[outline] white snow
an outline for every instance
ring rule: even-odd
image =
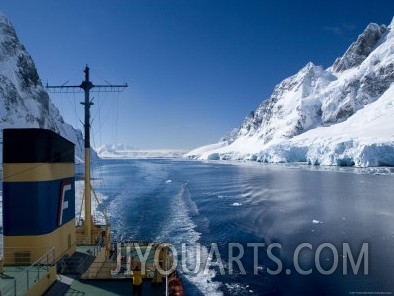
[[[280,139],[263,146],[258,136],[238,139],[230,145],[210,150],[214,146],[209,145],[190,152],[186,156],[198,155],[199,159],[213,160],[218,159],[232,159],[255,160],[271,162],[307,162],[312,164],[331,165],[349,165],[353,162],[355,166],[361,167],[387,165],[394,166],[394,84],[384,94],[380,99],[360,110],[346,121],[327,127],[318,127],[290,139]]]
[[[247,160],[276,163],[289,162],[303,162],[313,164],[363,167],[382,166],[394,166],[394,84],[386,84],[394,80],[394,28],[392,22],[368,56],[359,65],[336,73],[332,67],[325,70],[309,63],[295,75],[286,79],[276,87],[270,99],[263,102],[253,114],[248,116],[231,143],[223,142],[198,148],[186,154],[186,158],[205,160]],[[371,25],[367,28],[378,32],[381,28],[376,25]],[[343,56],[348,60],[353,56]],[[353,48],[358,46],[353,44]]]
[[[306,161],[313,163],[317,163],[325,165],[340,164],[340,160],[347,161],[345,160],[353,161],[355,165],[360,167],[386,165],[394,165],[394,84],[384,94],[378,101],[366,106],[355,114],[345,121],[328,127],[320,127],[306,132],[293,138],[285,143],[288,149],[296,147],[304,148],[306,153]]]

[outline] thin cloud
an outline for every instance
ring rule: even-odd
[[[325,31],[329,32],[342,38],[348,40],[349,40],[351,34],[352,37],[354,34],[355,29],[356,31],[357,26],[353,24],[349,24],[346,23],[342,24],[338,25],[340,26],[324,26],[322,29]]]
[[[326,26],[322,28],[324,29],[322,30],[326,31],[331,32],[337,35],[342,35],[343,33],[343,29],[341,27],[335,26]]]

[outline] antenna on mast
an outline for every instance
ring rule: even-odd
[[[46,88],[53,93],[74,93],[78,92],[82,89],[85,95],[85,100],[80,104],[84,105],[85,116],[84,121],[84,139],[85,167],[84,185],[85,219],[81,229],[77,229],[77,233],[84,237],[83,242],[90,245],[95,244],[96,237],[100,235],[100,230],[94,225],[91,213],[91,191],[92,191],[90,179],[90,112],[90,108],[93,104],[90,100],[90,91],[107,92],[119,92],[124,90],[129,85],[125,84],[111,85],[112,84],[103,85],[94,85],[90,80],[90,70],[87,64],[84,70],[85,76],[85,80],[79,85],[71,85],[50,86],[47,82]],[[106,221],[107,227],[106,236],[109,236],[109,221]],[[107,238],[107,243],[110,241]]]

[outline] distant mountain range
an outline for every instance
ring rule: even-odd
[[[348,49],[343,56],[339,58],[327,70],[310,62],[296,74],[284,80],[276,86],[270,98],[263,101],[258,108],[247,116],[241,126],[225,135],[218,143],[198,148],[185,155],[187,158],[213,160],[248,160],[277,163],[288,162],[302,162],[311,164],[368,167],[369,166],[394,166],[394,20],[389,26],[371,23]]]
[[[81,131],[75,129],[64,121],[59,111],[51,101],[46,90],[42,84],[33,61],[23,45],[19,40],[15,31],[12,25],[4,14],[0,10],[0,128],[43,128],[52,130],[76,144],[76,161],[83,161],[84,155],[84,151],[83,136]],[[97,155],[92,151],[92,158]],[[2,161],[2,155],[0,152],[0,161]]]
[[[99,147],[95,147],[97,154],[102,158],[181,158],[186,152],[185,150],[165,149],[139,149],[135,148],[122,144],[118,144],[116,145],[104,145]]]

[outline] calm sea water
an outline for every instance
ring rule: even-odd
[[[144,160],[105,160],[95,167],[94,173],[96,190],[104,200],[104,206],[108,209],[115,240],[137,240],[164,241],[173,243],[178,251],[178,269],[182,275],[188,295],[370,295],[388,295],[394,292],[394,184],[393,175],[358,174],[352,171],[346,172],[326,171],[305,167],[292,168],[280,165],[246,164],[226,164],[164,159]],[[185,262],[189,272],[182,267],[182,258]],[[186,252],[182,254],[182,245],[186,246]],[[344,276],[344,261],[348,271]]]

